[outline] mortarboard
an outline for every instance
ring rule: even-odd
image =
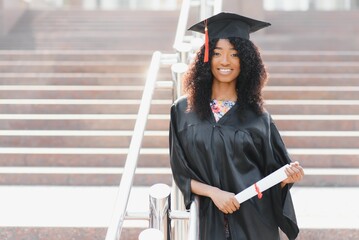
[[[189,30],[205,34],[205,55],[204,62],[208,62],[209,54],[209,39],[214,39],[216,38],[221,39],[225,39],[231,37],[237,37],[245,39],[249,39],[249,34],[256,31],[271,25],[270,23],[257,20],[253,19],[243,16],[236,14],[223,12],[218,14],[204,20],[194,25],[187,30]]]

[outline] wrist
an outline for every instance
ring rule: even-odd
[[[212,199],[213,199],[213,197],[219,189],[219,188],[211,186],[208,188],[207,197],[208,197]]]

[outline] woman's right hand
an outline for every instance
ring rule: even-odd
[[[230,192],[224,191],[218,188],[214,188],[213,192],[212,190],[210,196],[210,197],[219,210],[226,214],[230,214],[236,211],[240,208],[240,204],[239,203],[235,197],[235,194]]]

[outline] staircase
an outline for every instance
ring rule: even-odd
[[[64,10],[60,11],[29,11],[8,36],[0,41],[0,54],[0,239],[8,240],[29,239],[104,239],[110,218],[128,149],[144,84],[145,75],[153,50],[173,52],[172,45],[179,12],[115,11],[92,11]],[[266,107],[273,117],[294,160],[299,160],[306,169],[306,175],[303,181],[295,186],[292,191],[301,231],[299,239],[359,239],[358,218],[359,134],[359,80],[359,52],[325,47],[319,51],[304,51],[294,43],[293,50],[284,48],[279,51],[275,42],[266,39],[278,39],[282,32],[271,33],[264,36],[259,35],[254,39],[264,50],[262,54],[271,77],[265,89]],[[129,204],[129,211],[146,211],[148,207],[148,187],[156,183],[172,184],[168,155],[168,126],[172,92],[168,89],[156,89]],[[147,221],[126,221],[122,235],[125,240],[137,239],[140,231],[147,227]],[[168,66],[164,66],[159,73],[159,81],[169,81],[171,77]],[[161,35],[154,34],[152,28],[161,31]]]
[[[29,11],[7,37],[1,39],[0,64],[0,191],[1,199],[0,240],[34,239],[104,239],[109,223],[128,150],[152,53],[156,50],[171,51],[179,12],[161,11],[92,11],[66,10],[60,11]],[[147,187],[160,182],[166,177],[165,183],[171,185],[167,145],[161,146],[162,141],[167,141],[168,114],[171,98],[171,89],[156,89],[151,112],[134,182],[135,187],[131,194],[130,207],[136,203],[136,198],[142,199]],[[137,239],[139,232],[147,227],[147,221],[126,221],[122,235],[124,239]],[[169,66],[164,66],[159,73],[159,81],[171,81]],[[147,211],[148,205],[142,204],[135,211]],[[161,139],[160,143],[153,141],[153,137]],[[152,30],[160,30],[161,36]]]

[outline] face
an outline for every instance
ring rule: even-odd
[[[240,61],[237,50],[235,50],[233,45],[226,39],[221,39],[217,42],[211,61],[211,70],[214,77],[213,81],[217,81],[221,83],[231,83],[236,81],[236,79],[239,75],[240,71]]]

